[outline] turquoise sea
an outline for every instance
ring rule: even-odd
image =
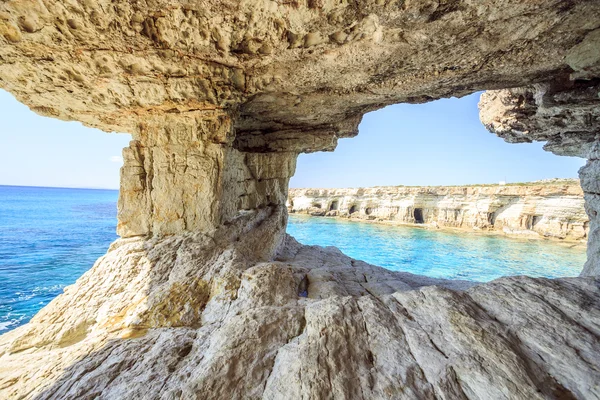
[[[96,259],[105,253],[110,243],[117,238],[115,232],[117,191],[78,189],[0,186],[0,334],[25,323],[40,309],[92,266]],[[505,275],[526,275],[553,277],[578,275],[585,260],[585,251],[582,247],[573,248],[560,244],[538,240],[510,239],[506,237],[434,231],[417,228],[379,225],[324,218],[291,215],[287,231],[303,243],[326,246],[334,245],[352,257],[394,270],[400,270],[436,277],[486,281]]]
[[[36,312],[60,293],[66,285],[71,284],[86,271],[91,268],[96,259],[105,253],[110,243],[116,239],[116,205],[118,190],[98,190],[0,186],[0,334],[27,322]]]
[[[301,215],[291,215],[288,224],[288,233],[304,244],[327,246],[335,246],[348,255],[391,270],[402,271],[439,278],[467,280],[485,282],[504,276],[515,275],[527,275],[537,277],[555,277],[578,276],[586,259],[585,247],[537,239],[510,238],[503,235],[428,229],[408,226],[394,226],[351,221],[321,217],[312,217]]]

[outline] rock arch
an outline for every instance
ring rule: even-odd
[[[0,337],[0,397],[75,398],[100,392],[105,398],[152,397],[381,397],[405,395],[409,397],[599,397],[598,387],[584,383],[599,381],[600,331],[590,321],[598,321],[600,268],[598,99],[599,83],[600,4],[595,0],[522,2],[517,0],[449,3],[426,1],[246,1],[232,5],[223,0],[188,2],[62,2],[14,0],[0,4],[0,85],[37,113],[106,130],[132,133],[134,139],[124,153],[119,204],[118,240],[88,273],[23,327]],[[549,151],[589,158],[580,174],[590,220],[588,259],[581,278],[551,281],[521,277],[475,286],[461,281],[443,281],[387,271],[347,258],[334,250],[303,247],[285,234],[287,187],[299,153],[334,149],[339,138],[355,136],[362,114],[398,102],[418,103],[487,89],[480,102],[480,117],[488,129],[510,142],[545,141]],[[335,355],[348,361],[339,365],[315,354]]]

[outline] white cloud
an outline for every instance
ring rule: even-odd
[[[123,163],[123,158],[120,156],[111,156],[109,160],[112,162],[117,163]]]

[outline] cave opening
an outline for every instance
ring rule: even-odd
[[[543,217],[542,215],[529,215],[526,220],[526,229],[531,230],[532,230],[539,224]]]
[[[338,210],[339,204],[338,200],[334,200],[330,203],[329,210],[330,211],[334,211]]]
[[[489,212],[487,217],[488,221],[489,224],[493,226],[494,224],[495,226],[496,216],[496,212]]]
[[[441,127],[429,126],[424,123],[437,120],[426,118],[429,114],[443,115],[444,110],[435,108],[449,99],[420,105],[400,104],[367,114],[360,128],[362,134],[355,138],[341,141],[335,153],[314,153],[301,155],[299,165],[295,170],[301,172],[293,178],[301,181],[303,172],[310,174],[301,185],[307,189],[315,184],[321,187],[364,187],[355,191],[357,198],[346,197],[338,192],[330,199],[320,193],[312,199],[295,201],[288,198],[288,212],[296,214],[301,207],[312,206],[315,215],[325,215],[328,211],[349,210],[340,214],[346,217],[352,215],[352,221],[367,220],[381,220],[387,222],[384,215],[389,210],[390,219],[425,224],[424,208],[413,208],[411,220],[410,206],[401,208],[393,203],[383,205],[371,201],[372,197],[363,197],[372,186],[383,185],[406,184],[412,186],[432,184],[454,184],[456,181],[427,181],[427,179],[458,179],[453,177],[464,176],[465,170],[454,169],[453,165],[460,165],[460,159],[444,159],[446,155],[451,154],[460,158],[460,152],[467,148],[475,154],[483,154],[490,144],[502,149],[495,155],[497,159],[509,159],[506,152],[513,152],[514,146],[499,141],[487,132],[467,132],[458,126],[451,129],[461,133],[453,138],[452,151],[437,138],[420,135],[409,135],[414,141],[409,152],[401,153],[399,149],[404,149],[401,136],[389,131],[388,127],[393,125],[391,118],[401,108],[407,110],[403,123],[413,114],[419,118],[413,123],[425,132],[442,131]],[[83,127],[78,123],[69,123],[37,116],[33,119],[23,114],[18,123],[28,125],[27,131],[45,133],[34,139],[40,149],[55,149],[34,157],[50,166],[55,165],[66,168],[62,170],[48,168],[36,169],[37,178],[44,178],[44,182],[24,181],[32,185],[80,186],[89,185],[97,187],[117,186],[119,169],[124,159],[119,154],[131,139],[130,134],[110,135]],[[19,160],[11,161],[20,153],[16,151],[0,161],[5,175],[3,183],[10,183],[11,174],[29,170],[24,160],[31,160],[32,154],[21,154]],[[580,165],[573,168],[571,159],[542,152],[541,144],[522,144],[516,149],[534,148],[546,158],[552,158],[552,162],[575,171]],[[16,132],[18,128],[8,127],[5,137],[17,144],[18,149],[32,151],[27,145],[26,135],[9,135],[11,130]],[[95,172],[88,172],[94,165],[93,161],[98,161],[102,167],[111,170],[103,175],[107,182],[91,180]],[[118,141],[118,149],[99,157],[102,149],[109,148],[107,144],[97,146],[92,144],[96,136],[105,141]],[[72,163],[60,163],[56,160],[68,160],[72,158],[68,152],[74,148],[79,148],[78,157],[86,160],[78,163],[81,167],[73,170]],[[445,173],[427,176],[428,166],[434,158],[436,164],[444,165]],[[545,225],[547,221],[538,215],[531,215],[528,225],[530,230],[539,225]],[[465,102],[469,100],[471,109],[479,94],[475,94],[456,101]],[[348,239],[348,243],[357,244],[361,239],[372,243],[372,237]],[[170,167],[176,167],[179,160],[174,156],[166,160]],[[499,212],[487,214],[488,222],[493,225]],[[63,142],[70,144],[59,146],[61,132],[70,134]],[[86,265],[92,265],[94,260],[102,254],[89,252],[91,259]],[[399,169],[402,163],[409,163],[412,173]],[[44,127],[29,125],[30,121],[43,120]],[[436,214],[428,208],[428,222],[434,221]],[[115,240],[114,232],[110,231],[106,234],[107,241]],[[259,182],[266,185],[281,184],[275,180]],[[116,203],[117,192],[113,192],[109,202]],[[459,220],[460,210],[455,209],[454,219]],[[427,149],[427,157],[415,149]],[[375,253],[371,262],[377,265],[378,257]],[[495,169],[508,168],[503,164],[495,165]],[[241,200],[249,202],[250,196],[241,196]],[[14,101],[5,91],[0,93]],[[382,252],[373,245],[374,253]],[[384,121],[387,125],[377,125],[378,121]],[[325,162],[332,166],[329,171],[325,166]],[[51,172],[53,180],[44,175]],[[264,191],[270,197],[270,187]],[[341,163],[340,158],[347,160],[347,164]],[[323,161],[312,161],[322,156]],[[517,164],[514,169],[525,169]],[[256,159],[267,158],[261,154]],[[85,128],[85,135],[78,132]],[[113,213],[116,207],[109,205]],[[355,249],[341,249],[350,252]],[[377,209],[376,218],[372,215]],[[336,235],[343,239],[344,234]],[[539,227],[535,231],[543,232]],[[454,209],[454,204],[447,209]],[[90,152],[84,154],[87,148]],[[424,111],[412,112],[419,109]]]
[[[415,223],[419,224],[423,224],[424,223],[423,214],[423,210],[420,208],[415,208],[413,212],[413,215]]]
[[[541,142],[513,144],[498,140],[479,120],[475,125],[481,92],[460,98],[437,100],[421,104],[396,104],[365,114],[356,137],[339,140],[335,152],[318,152],[300,155],[295,174],[291,180],[291,188],[314,189],[312,196],[303,191],[305,205],[311,200],[323,201],[323,209],[319,213],[330,212],[338,208],[344,211],[340,214],[356,222],[371,222],[392,225],[414,224],[420,228],[442,232],[446,230],[479,231],[483,234],[536,237],[531,230],[541,238],[570,236],[578,240],[586,235],[587,225],[579,221],[576,234],[564,227],[552,228],[549,217],[534,217],[529,206],[523,207],[517,198],[528,182],[539,181],[540,188],[556,183],[542,181],[551,178],[576,178],[576,171],[586,163],[581,157],[560,156],[544,150]],[[468,260],[476,270],[481,267],[493,275],[502,268],[486,263],[486,255]],[[344,231],[343,235],[333,234],[336,246],[342,247],[360,240]],[[540,164],[533,170],[524,164],[527,157],[515,158],[515,153],[528,154]],[[565,276],[576,276],[582,270],[572,271],[557,251],[555,256],[565,267]],[[585,251],[574,251],[573,257],[580,269],[585,261]],[[404,126],[410,127],[406,135],[399,134],[396,128],[400,115]],[[385,247],[369,253],[370,261],[377,263]],[[398,266],[410,271],[417,262],[408,266],[402,265],[402,257],[393,258]],[[398,243],[396,250],[404,246],[402,234],[391,240]],[[488,249],[491,258],[504,245]],[[508,277],[513,274],[507,266],[500,274]],[[343,247],[343,251],[356,252],[359,247]],[[528,264],[527,271],[536,272],[530,261],[522,261]],[[297,229],[292,229],[290,234],[301,236]],[[529,222],[523,217],[524,213],[532,215]],[[447,135],[450,131],[454,133],[450,141]],[[335,224],[336,219],[329,219],[328,224]],[[584,215],[583,208],[577,215]],[[306,240],[313,240],[313,233]],[[501,200],[493,199],[498,194]]]

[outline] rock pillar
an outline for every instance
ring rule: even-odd
[[[210,232],[233,218],[240,212],[268,207],[284,207],[287,196],[288,181],[295,171],[296,152],[278,152],[260,153],[239,151],[233,147],[235,135],[231,116],[220,110],[202,110],[157,117],[150,117],[140,123],[128,148],[124,149],[124,165],[121,171],[121,188],[118,209],[118,232],[122,237],[168,235],[186,232]]]
[[[587,254],[587,260],[582,271],[581,276],[600,276],[600,171],[600,140],[596,140],[591,149],[586,165],[579,170],[580,181],[584,194],[586,211],[589,217],[589,230]]]

